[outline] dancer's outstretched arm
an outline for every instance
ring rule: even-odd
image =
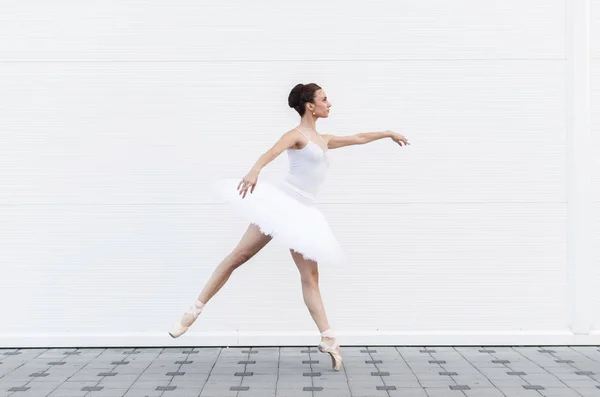
[[[329,149],[333,149],[353,145],[365,144],[377,140],[385,138],[390,138],[401,146],[410,144],[404,136],[389,130],[381,132],[365,132],[352,135],[343,136],[322,134],[322,136],[326,143]]]

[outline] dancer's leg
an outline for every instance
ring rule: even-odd
[[[300,273],[303,297],[306,305],[314,321],[321,332],[323,332],[329,329],[329,325],[326,314],[319,287],[319,275],[317,262],[305,259],[302,255],[292,250],[290,250],[293,259]]]
[[[199,301],[205,304],[220,290],[232,274],[232,272],[250,259],[264,247],[273,238],[260,232],[259,228],[255,224],[250,224],[247,230],[237,245],[230,254],[223,259],[221,263],[217,266],[212,275],[206,283],[198,298]]]
[[[302,255],[292,250],[290,250],[295,263],[299,270],[301,278],[302,289],[304,301],[309,311],[321,334],[321,342],[319,345],[319,351],[330,354],[332,361],[332,366],[334,370],[339,371],[342,364],[342,359],[340,347],[336,340],[334,332],[330,329],[319,288],[319,281],[318,264],[314,261],[305,259]]]
[[[169,334],[174,338],[178,337],[185,333],[198,317],[204,306],[223,286],[230,277],[233,271],[246,262],[264,247],[272,238],[262,233],[256,225],[250,224],[248,228],[238,244],[229,255],[227,255],[215,269],[195,302],[170,329]]]

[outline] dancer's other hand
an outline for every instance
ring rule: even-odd
[[[397,143],[401,146],[404,144],[405,146],[410,144],[404,136],[398,133],[396,133],[390,130],[385,131],[391,133],[390,137],[393,141]]]
[[[238,193],[242,195],[242,199],[246,197],[248,191],[249,189],[252,194],[257,182],[258,177],[258,173],[254,172],[255,171],[250,171],[239,183],[237,187]]]

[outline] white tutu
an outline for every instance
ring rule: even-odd
[[[322,213],[318,210],[314,202],[314,197],[286,182],[274,184],[267,181],[259,180],[253,193],[247,193],[245,199],[240,196],[237,189],[239,179],[226,178],[216,182],[215,187],[217,195],[231,205],[235,211],[251,223],[257,225],[264,234],[272,236],[273,240],[287,248],[292,249],[308,259],[327,264],[342,264],[346,262],[345,256]]]

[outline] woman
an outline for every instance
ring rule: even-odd
[[[198,317],[204,306],[222,287],[229,278],[233,271],[251,258],[273,238],[290,250],[291,255],[300,273],[304,301],[321,334],[320,351],[331,355],[333,370],[340,371],[342,360],[340,347],[328,322],[318,284],[318,263],[324,262],[334,264],[344,263],[344,255],[321,212],[315,206],[316,194],[325,177],[328,167],[328,150],[358,144],[363,144],[384,138],[390,138],[400,146],[409,144],[404,136],[391,131],[363,133],[347,136],[321,135],[316,130],[316,120],[328,117],[331,105],[324,91],[317,85],[313,83],[305,85],[299,83],[290,92],[287,104],[298,112],[301,118],[299,126],[287,132],[265,153],[261,156],[249,172],[241,181],[229,179],[219,181],[216,187],[218,194],[251,223],[236,247],[217,267],[195,302],[172,327],[169,333],[174,339],[185,333]],[[285,150],[289,155],[289,172],[285,180],[276,185],[266,182],[256,183],[261,170]]]

